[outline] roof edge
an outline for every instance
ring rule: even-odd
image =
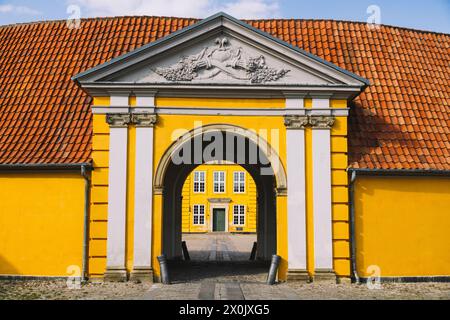
[[[120,18],[126,19],[127,18],[147,18],[182,19],[200,21],[202,20],[202,18],[161,15],[118,15],[114,16],[83,17],[79,20],[83,21],[110,20]],[[364,21],[336,19],[330,18],[281,18],[260,19],[256,18],[247,18],[241,20],[246,21],[256,22],[269,21],[300,21],[333,22],[340,23],[363,24],[368,24]],[[439,31],[421,29],[417,29],[412,27],[406,27],[390,24],[383,24],[378,24],[382,27],[392,28],[414,32],[450,36],[450,33]],[[50,19],[48,20],[39,20],[33,21],[12,23],[3,25],[0,25],[0,28],[15,27],[48,23],[66,23],[67,19]]]
[[[356,168],[348,168],[347,172],[354,173],[361,175],[370,176],[380,175],[389,176],[450,176],[450,170],[425,169],[378,169]]]
[[[75,163],[71,164],[0,164],[0,172],[11,171],[34,171],[32,170],[41,171],[47,171],[70,170],[78,170],[82,168],[92,169],[93,165],[90,163]]]

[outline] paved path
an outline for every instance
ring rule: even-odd
[[[142,298],[151,300],[170,299],[215,300],[246,300],[269,299],[299,299],[298,295],[290,288],[278,286],[269,286],[265,284],[268,271],[270,266],[268,262],[249,261],[253,244],[256,240],[256,235],[235,235],[224,233],[215,233],[211,234],[187,234],[182,237],[187,244],[191,261],[176,261],[169,262],[169,269],[171,280],[171,285],[166,286],[159,284],[154,284],[148,293]]]
[[[183,234],[183,241],[186,241],[189,253],[192,261],[248,261],[254,242],[256,242],[256,235],[250,234],[244,234],[214,233],[208,234]]]

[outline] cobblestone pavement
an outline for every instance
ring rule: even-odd
[[[0,299],[14,299],[18,300],[31,299],[84,300],[82,299],[97,300],[109,299],[118,300],[124,299],[141,300],[274,300],[331,299],[433,299],[450,300],[450,283],[383,284],[379,290],[369,290],[366,285],[337,284],[328,282],[308,284],[304,283],[283,283],[272,286],[265,285],[269,264],[249,261],[250,251],[255,240],[255,235],[238,235],[215,234],[211,235],[184,235],[191,257],[191,261],[182,261],[170,262],[169,269],[172,285],[127,283],[89,283],[84,285],[79,289],[71,289],[65,281],[0,281]]]

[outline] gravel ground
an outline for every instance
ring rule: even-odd
[[[0,281],[0,300],[114,300],[127,299],[131,297],[140,296],[146,293],[150,289],[151,285],[141,284],[136,284],[131,282],[125,283],[88,283],[83,285],[78,289],[71,289],[65,281],[11,281]]]
[[[308,284],[292,283],[287,286],[293,289],[300,299],[306,299],[321,300],[325,299],[352,300],[438,300],[450,300],[450,283],[406,283],[402,284],[396,283],[382,283],[380,289],[374,289],[370,290],[365,284],[358,285],[354,284],[344,284],[340,285],[323,283],[325,284],[318,283]]]
[[[125,299],[140,300],[183,300],[212,299],[223,300],[234,299],[257,300],[332,300],[362,299],[366,300],[395,299],[412,300],[429,299],[450,300],[450,283],[382,284],[380,289],[371,290],[365,285],[336,284],[329,282],[319,282],[308,284],[298,282],[283,283],[272,286],[264,285],[269,265],[265,263],[248,261],[253,243],[257,238],[253,235],[212,234],[214,235],[184,235],[193,261],[187,262],[181,261],[168,263],[172,285],[125,283],[104,283],[100,282],[83,284],[79,289],[74,289],[65,281],[0,281],[0,300],[121,300]]]
[[[369,290],[366,285],[351,285],[347,284],[339,285],[328,283],[303,284],[299,283],[280,284],[273,286],[268,286],[262,283],[243,281],[236,279],[225,281],[215,281],[216,289],[215,297],[223,288],[231,283],[239,284],[243,295],[246,300],[344,300],[352,299],[359,300],[420,300],[424,299],[443,300],[450,300],[450,284],[444,283],[386,284],[382,284],[382,288],[377,290]],[[65,281],[0,281],[0,300],[121,300],[125,299],[164,300],[195,300],[199,298],[202,282],[196,281],[189,283],[176,283],[167,287],[160,284],[110,283],[89,283],[78,289],[70,289]]]

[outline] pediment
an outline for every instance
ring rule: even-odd
[[[95,84],[126,85],[157,85],[169,87],[210,86],[227,86],[270,87],[274,86],[301,87],[344,87],[349,86],[356,88],[367,86],[368,81],[310,54],[256,29],[226,14],[220,13],[196,24],[83,73],[73,78],[82,86],[93,88]]]
[[[238,84],[259,85],[282,84],[327,85],[339,82],[331,77],[317,73],[306,65],[303,69],[293,61],[284,60],[268,50],[263,50],[256,45],[250,44],[234,37],[226,32],[221,32],[183,49],[176,48],[170,52],[140,64],[138,68],[132,68],[107,79],[113,82],[136,83],[196,84]]]

